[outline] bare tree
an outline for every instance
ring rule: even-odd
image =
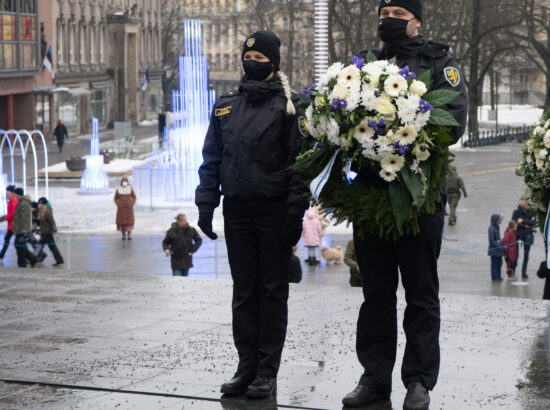
[[[161,41],[162,63],[164,72],[162,80],[163,98],[165,111],[171,102],[171,92],[172,84],[178,73],[178,61],[179,53],[177,41],[179,32],[181,29],[180,23],[181,15],[181,2],[172,0],[161,0],[162,20]]]

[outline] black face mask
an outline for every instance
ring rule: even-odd
[[[391,43],[391,42],[403,40],[408,38],[407,30],[408,22],[415,19],[407,20],[397,18],[387,17],[379,20],[378,33],[381,40],[385,43]]]
[[[265,62],[260,62],[253,60],[247,60],[243,62],[243,67],[246,75],[249,80],[258,81],[262,81],[266,79],[273,71],[273,65],[271,61]]]

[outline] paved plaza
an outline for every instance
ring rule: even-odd
[[[49,260],[33,269],[17,269],[12,248],[0,269],[0,408],[61,408],[213,409],[342,408],[341,398],[354,387],[362,371],[355,355],[355,324],[362,297],[361,290],[348,285],[349,272],[344,265],[326,265],[310,268],[305,265],[303,283],[291,285],[289,329],[281,367],[276,400],[264,401],[220,398],[219,385],[234,374],[237,358],[231,335],[231,283],[223,238],[215,242],[205,239],[189,278],[175,278],[169,275],[169,263],[160,248],[161,235],[136,231],[135,240],[122,242],[117,235],[88,235],[60,234],[60,246],[67,262],[63,268],[52,268]],[[469,196],[459,204],[458,225],[445,228],[440,267],[442,314],[442,361],[439,381],[432,395],[431,409],[550,409],[550,304],[541,300],[543,283],[534,273],[544,254],[541,235],[537,234],[531,254],[528,284],[518,285],[508,279],[497,285],[490,282],[487,233],[491,213],[501,213],[504,217],[502,233],[522,192],[522,181],[513,172],[521,146],[516,143],[456,152],[458,173],[463,174]],[[370,409],[400,409],[405,392],[399,376],[405,338],[400,330],[398,357],[394,374],[392,404],[366,407]],[[345,246],[352,232],[340,226],[324,238],[325,244]],[[398,294],[400,323],[404,308],[404,296],[401,288]],[[159,233],[170,222],[159,221]],[[302,260],[306,254],[301,248],[298,253]]]

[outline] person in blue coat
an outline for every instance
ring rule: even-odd
[[[493,214],[491,217],[491,224],[488,229],[488,235],[489,243],[488,254],[491,258],[491,279],[496,282],[502,281],[501,273],[502,263],[502,259],[504,254],[504,250],[501,239],[499,226],[503,219],[503,217],[499,214]]]

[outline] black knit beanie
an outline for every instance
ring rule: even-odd
[[[281,41],[272,31],[257,31],[248,37],[245,41],[243,45],[242,59],[244,58],[244,54],[248,51],[253,50],[260,52],[270,59],[270,60],[279,70],[280,60],[280,49]]]
[[[24,194],[24,190],[21,188],[15,188],[14,193],[16,194],[14,195],[23,196]]]
[[[380,12],[383,7],[387,7],[392,6],[405,8],[411,12],[420,20],[422,20],[422,10],[423,12],[422,0],[381,0],[378,13],[380,16]]]
[[[12,192],[12,194],[15,190],[15,186],[14,185],[10,185],[6,187],[6,191]]]

